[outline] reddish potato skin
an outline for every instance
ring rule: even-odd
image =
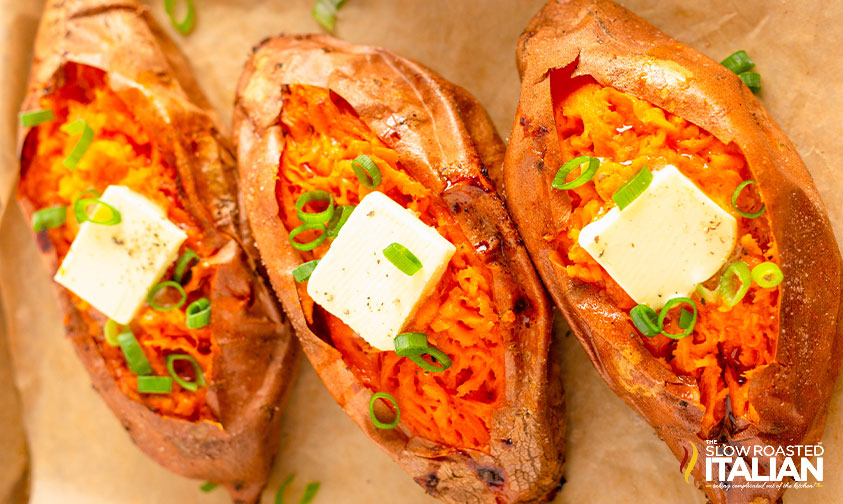
[[[678,376],[657,361],[634,335],[638,332],[625,316],[591,285],[573,280],[549,259],[550,247],[542,236],[555,233],[570,204],[567,193],[551,189],[550,181],[562,163],[552,110],[548,70],[571,66],[574,75],[589,75],[601,83],[645,100],[704,128],[726,144],[733,142],[742,150],[765,201],[784,276],[780,313],[780,334],[775,361],[756,375],[750,388],[750,400],[761,416],[757,426],[727,422],[720,439],[737,445],[814,443],[820,440],[841,357],[841,270],[841,259],[826,212],[808,172],[792,144],[739,78],[716,62],[664,34],[625,9],[607,0],[550,1],[532,20],[518,41],[517,60],[522,81],[521,96],[504,165],[504,181],[509,209],[546,287],[605,382],[652,425],[680,461],[693,442],[704,455],[705,441],[697,436],[703,411],[694,380]],[[777,502],[783,490],[734,489],[727,491],[704,487],[707,497],[714,503]],[[705,456],[701,456],[692,473],[700,486],[704,480]]]
[[[241,78],[236,99],[234,125],[241,180],[241,197],[262,259],[305,352],[331,394],[358,426],[432,495],[452,503],[522,503],[543,501],[559,487],[564,453],[564,420],[558,354],[551,346],[550,306],[519,238],[484,171],[499,173],[504,147],[484,110],[467,92],[441,79],[427,68],[381,49],[351,45],[328,36],[281,36],[264,41],[255,50]],[[491,454],[442,446],[410,434],[402,425],[390,431],[373,428],[367,407],[373,393],[350,372],[339,352],[310,330],[302,311],[291,270],[302,262],[299,253],[290,246],[273,190],[284,138],[278,120],[283,102],[282,87],[294,83],[328,87],[350,103],[372,130],[398,152],[402,163],[416,179],[441,194],[471,243],[488,242],[487,260],[501,269],[494,282],[495,302],[501,310],[511,309],[520,298],[528,304],[506,335],[506,404],[492,417]],[[395,126],[394,116],[410,119]]]
[[[90,375],[93,384],[140,449],[159,464],[179,474],[226,485],[235,503],[256,503],[264,487],[279,440],[281,415],[300,357],[288,323],[257,269],[248,235],[241,234],[236,199],[236,166],[226,136],[226,130],[200,91],[183,56],[138,1],[70,0],[48,0],[36,41],[28,91],[21,110],[39,109],[39,98],[62,83],[65,64],[72,62],[99,68],[108,74],[112,89],[124,100],[145,128],[163,146],[173,149],[163,154],[177,169],[184,206],[197,220],[204,233],[202,239],[220,249],[213,258],[220,266],[211,279],[212,313],[211,327],[220,350],[214,361],[215,374],[208,393],[208,402],[222,426],[162,417],[124,395],[110,373],[81,316],[62,287],[56,285],[56,293],[65,314],[66,333]],[[34,233],[50,276],[57,270],[57,256],[46,233]],[[235,298],[253,298],[246,311],[224,309]],[[23,197],[18,200],[30,220],[35,208]],[[23,127],[19,132],[20,153],[31,129]],[[23,170],[29,161],[21,158]]]

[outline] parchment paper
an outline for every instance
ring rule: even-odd
[[[0,345],[10,344],[14,375],[14,389],[5,348],[0,349],[0,501],[24,502],[28,469],[31,473],[31,503],[227,503],[229,498],[221,489],[204,495],[195,481],[172,475],[142,456],[94,391],[63,333],[48,281],[19,210],[9,201],[18,167],[14,152],[16,114],[23,91],[41,2],[37,0],[0,0],[0,28],[3,42],[0,87],[0,276],[6,328],[0,328]],[[828,206],[839,240],[843,243],[843,140],[843,60],[838,56],[843,39],[843,2],[746,0],[729,2],[628,0],[621,2],[665,31],[718,60],[738,49],[747,49],[764,78],[761,99],[800,150]],[[514,56],[516,38],[543,0],[350,0],[339,14],[336,34],[353,42],[381,45],[426,64],[472,92],[488,109],[503,136],[508,135],[519,92]],[[703,503],[702,493],[683,481],[678,464],[651,429],[601,381],[574,339],[560,323],[557,333],[563,342],[569,430],[564,486],[555,503]],[[286,415],[281,448],[264,503],[286,475],[298,474],[287,499],[296,502],[306,481],[322,481],[316,503],[434,502],[357,429],[330,397],[307,363],[297,381]],[[198,0],[198,29],[188,38],[173,35],[187,54],[207,95],[227,119],[230,115],[236,81],[251,46],[270,34],[319,30],[310,17],[311,0]],[[788,490],[784,503],[843,503],[843,396],[838,385],[825,434],[825,484],[821,489]],[[153,12],[166,25],[161,1],[151,1]],[[21,426],[25,427],[30,459],[28,467]]]

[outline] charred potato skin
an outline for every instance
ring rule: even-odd
[[[226,486],[235,502],[256,503],[266,482],[279,441],[281,413],[301,357],[287,321],[258,271],[246,228],[241,228],[236,202],[237,186],[236,167],[225,128],[199,89],[186,60],[138,1],[48,0],[38,33],[29,85],[21,110],[39,109],[39,99],[61,84],[66,64],[72,62],[101,69],[109,76],[110,86],[132,108],[137,118],[160,144],[173,150],[164,154],[177,170],[183,204],[203,228],[204,238],[221,250],[212,258],[220,264],[212,280],[211,302],[247,292],[252,301],[244,312],[214,312],[211,326],[220,349],[213,364],[217,371],[207,396],[214,401],[220,426],[209,422],[193,423],[156,414],[121,393],[84,322],[65,290],[56,284],[56,293],[65,317],[66,332],[96,388],[138,447],[157,463],[183,476],[210,480]],[[51,277],[57,269],[57,256],[45,232],[34,234]],[[22,169],[29,165],[22,152],[30,129],[20,129],[18,141]],[[31,202],[21,196],[19,203],[30,220],[35,209]]]
[[[779,246],[784,281],[780,308],[781,324],[775,361],[753,378],[749,397],[761,416],[758,426],[727,425],[720,439],[739,445],[769,444],[773,446],[819,442],[841,360],[843,304],[841,300],[841,258],[824,206],[805,166],[791,142],[740,79],[718,63],[671,38],[627,10],[607,0],[555,0],[548,3],[525,28],[517,46],[517,62],[522,81],[521,96],[504,164],[504,180],[510,211],[546,287],[604,381],[652,425],[681,461],[693,442],[704,455],[706,442],[697,435],[703,410],[695,382],[661,366],[635,336],[636,328],[595,287],[572,280],[549,260],[550,246],[541,236],[555,232],[569,203],[564,192],[550,189],[550,180],[562,163],[552,110],[548,70],[572,66],[574,75],[590,75],[599,83],[644,99],[703,128],[727,144],[733,141],[743,152],[767,206],[773,235]],[[783,490],[735,489],[727,492],[704,488],[711,502],[777,502]],[[704,456],[692,472],[699,483],[704,481]]]
[[[240,170],[243,205],[272,283],[293,324],[303,349],[335,400],[366,434],[410,474],[428,493],[449,502],[540,502],[555,491],[561,477],[564,452],[564,424],[562,391],[559,376],[558,352],[550,347],[550,307],[518,236],[484,171],[500,175],[504,147],[484,110],[467,92],[449,83],[422,66],[381,49],[351,45],[328,36],[310,36],[284,36],[266,40],[256,48],[242,75],[235,104],[234,129]],[[506,362],[507,386],[505,407],[492,419],[491,455],[440,446],[412,435],[402,427],[392,430],[376,430],[369,419],[368,406],[372,393],[348,369],[339,352],[311,331],[305,320],[290,271],[303,261],[289,244],[274,195],[275,179],[284,136],[279,123],[284,84],[299,83],[330,88],[351,104],[363,120],[398,153],[409,172],[446,201],[466,235],[473,243],[488,242],[490,258],[502,271],[494,286],[496,304],[509,307],[526,301],[513,330],[508,332]],[[392,115],[404,119],[397,128],[386,123]]]

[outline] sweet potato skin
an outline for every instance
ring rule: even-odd
[[[364,432],[408,472],[430,494],[449,502],[540,502],[556,490],[562,473],[564,421],[558,355],[550,346],[550,310],[545,294],[500,200],[482,170],[499,173],[504,149],[486,113],[467,92],[445,81],[426,68],[381,49],[351,45],[327,36],[283,36],[265,41],[256,48],[241,77],[235,107],[234,128],[241,179],[241,197],[271,282],[291,319],[303,349],[336,401]],[[447,202],[461,228],[472,243],[488,243],[487,257],[502,268],[493,288],[497,306],[509,309],[520,299],[528,305],[511,331],[506,331],[506,403],[493,417],[490,454],[444,447],[412,435],[402,426],[393,430],[376,430],[369,417],[368,406],[372,393],[349,371],[338,351],[311,331],[302,312],[291,270],[302,262],[299,254],[289,245],[288,234],[280,219],[274,188],[284,135],[278,121],[281,109],[283,85],[296,83],[330,88],[350,103],[372,130],[397,151],[408,171]],[[392,116],[408,120],[389,122]]]
[[[761,418],[758,425],[734,425],[727,417],[721,439],[737,445],[815,443],[820,439],[841,358],[843,304],[841,300],[841,259],[826,212],[807,170],[792,144],[739,78],[713,60],[672,39],[627,10],[607,0],[550,1],[526,27],[517,47],[517,61],[522,80],[521,97],[504,164],[504,181],[510,211],[546,287],[605,382],[654,427],[680,461],[694,443],[703,455],[706,441],[698,437],[702,408],[694,379],[678,376],[657,361],[634,335],[638,330],[594,286],[574,281],[548,258],[552,247],[542,237],[554,232],[570,204],[564,191],[551,190],[550,181],[562,163],[552,109],[548,70],[572,66],[573,76],[589,75],[600,83],[645,100],[703,128],[728,145],[731,141],[741,149],[766,205],[785,280],[782,286],[780,333],[775,361],[754,376],[749,395]],[[711,502],[777,502],[783,489],[735,489],[728,491],[704,488]],[[704,480],[704,455],[692,472],[699,483]]]
[[[300,359],[290,326],[259,273],[247,235],[243,235],[236,205],[236,168],[224,127],[200,91],[183,56],[159,28],[144,7],[136,0],[49,0],[37,36],[28,92],[21,107],[24,111],[40,108],[38,99],[62,83],[65,65],[72,62],[99,68],[108,74],[110,85],[159,144],[170,150],[163,155],[176,167],[184,206],[196,219],[203,230],[203,239],[219,251],[212,259],[220,264],[211,281],[212,330],[220,350],[214,361],[215,374],[207,396],[221,425],[208,422],[193,423],[161,416],[123,395],[110,373],[86,325],[64,289],[56,284],[56,293],[65,314],[66,333],[90,375],[92,382],[139,448],[158,463],[178,474],[225,484],[235,502],[256,503],[265,484],[278,443],[282,409]],[[57,256],[45,231],[34,234],[51,277],[57,269]],[[246,292],[253,299],[246,311],[213,310],[213,306]],[[18,131],[22,169],[28,165],[22,150],[31,129]],[[36,208],[24,196],[18,200],[29,219]]]

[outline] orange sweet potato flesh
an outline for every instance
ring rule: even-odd
[[[27,217],[45,206],[71,205],[90,188],[102,192],[108,185],[123,184],[157,203],[189,236],[184,246],[196,251],[202,260],[191,267],[184,287],[190,302],[203,296],[211,300],[211,324],[198,330],[185,327],[185,305],[174,311],[157,311],[144,304],[130,326],[157,375],[167,376],[166,355],[187,354],[195,358],[209,386],[191,392],[174,383],[171,394],[138,394],[136,376],[130,372],[120,349],[105,342],[104,334],[105,316],[59,285],[55,288],[65,314],[66,332],[96,387],[137,445],[152,459],[178,474],[226,485],[235,502],[256,502],[265,484],[278,441],[281,413],[298,361],[298,351],[288,323],[256,268],[254,247],[236,208],[236,166],[221,123],[198,89],[183,58],[137,1],[48,1],[36,43],[30,83],[21,111],[50,108],[57,119],[32,128],[22,128],[19,135],[21,176],[17,197]],[[49,272],[52,277],[79,229],[71,210],[65,225],[34,234]],[[61,125],[83,117],[95,132],[94,140],[73,172],[61,163],[77,141],[60,130]],[[185,376],[190,368],[175,370]]]
[[[365,432],[431,494],[449,502],[541,502],[555,491],[561,478],[564,424],[557,355],[551,347],[549,303],[501,202],[484,172],[501,166],[504,148],[486,114],[470,95],[420,65],[378,48],[353,46],[325,35],[271,38],[258,46],[247,65],[238,89],[234,127],[244,206],[266,269],[310,361],[337,402]],[[458,248],[438,286],[407,326],[407,330],[424,331],[434,345],[450,354],[455,364],[444,373],[426,373],[407,359],[373,349],[352,330],[310,300],[304,283],[296,284],[291,273],[296,266],[325,254],[331,239],[308,253],[292,248],[288,231],[301,224],[293,207],[300,194],[312,190],[330,190],[338,205],[355,205],[370,191],[355,178],[350,162],[361,153],[371,157],[384,177],[377,189],[414,212]],[[401,424],[394,430],[376,429],[369,416],[369,401],[375,391],[394,395],[401,413]],[[392,412],[385,406],[377,413],[387,418]],[[296,240],[304,243],[316,236],[302,236]]]
[[[702,455],[708,439],[731,445],[782,445],[817,443],[823,430],[829,400],[840,365],[843,306],[841,302],[841,259],[826,212],[810,177],[796,150],[745,85],[724,67],[662,33],[628,11],[607,0],[551,1],[533,18],[520,39],[517,51],[522,84],[521,96],[505,160],[503,178],[508,207],[547,289],[603,379],[654,427],[683,465],[694,444]],[[738,217],[738,243],[734,252],[751,267],[765,260],[779,264],[785,279],[777,288],[763,289],[754,284],[743,301],[730,311],[719,302],[704,304],[695,296],[701,314],[693,335],[678,341],[662,337],[644,338],[627,315],[634,302],[575,241],[580,229],[613,205],[611,194],[644,164],[654,168],[673,163],[715,201]],[[694,478],[712,502],[777,502],[784,490],[775,487],[722,489],[704,485],[705,455],[693,467]],[[551,189],[551,180],[564,162],[582,154],[605,159],[593,181],[571,192]],[[745,178],[758,181],[738,202],[745,211],[766,205],[766,213],[758,219],[744,219],[731,209],[732,190]],[[667,318],[671,332],[679,332],[674,319]]]

